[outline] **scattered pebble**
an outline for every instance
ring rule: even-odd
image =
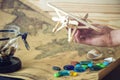
[[[60,71],[61,69],[61,68],[57,66],[53,66],[53,70]]]

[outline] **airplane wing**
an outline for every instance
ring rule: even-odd
[[[65,15],[70,17],[83,24],[87,27],[94,29],[94,30],[99,32],[101,30],[96,27],[92,25],[80,18],[78,18],[74,16],[71,14],[70,14],[59,8],[58,8],[52,4],[50,3],[47,4],[47,5],[55,10],[59,17],[60,17],[60,16],[59,12],[64,13],[62,14],[66,14]],[[86,17],[87,17],[87,16],[86,15]]]

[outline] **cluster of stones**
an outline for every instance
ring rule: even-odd
[[[72,61],[70,65],[67,65],[63,66],[63,71],[61,68],[57,66],[53,66],[53,70],[59,71],[58,72],[54,74],[54,77],[68,76],[78,76],[78,72],[84,72],[88,69],[90,69],[92,71],[97,71],[102,69],[106,67],[111,63],[107,61],[105,61],[101,63],[95,63],[92,61],[82,61],[78,62],[76,61]]]

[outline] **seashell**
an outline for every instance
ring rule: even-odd
[[[90,59],[94,60],[101,59],[103,56],[103,54],[99,51],[95,49],[90,50],[87,54],[87,58]]]
[[[116,60],[112,57],[107,57],[109,58],[105,58],[104,61],[108,61],[110,63],[115,61]]]

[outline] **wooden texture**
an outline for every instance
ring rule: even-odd
[[[87,4],[83,3],[85,4],[74,2],[76,3],[69,3],[71,2],[66,3],[62,2],[64,3],[60,2],[62,3],[58,3],[50,2],[53,4],[59,7],[60,8],[64,9],[65,11],[72,12],[76,12],[74,13],[79,12],[92,13],[109,13],[120,14],[120,5],[118,4],[115,5],[114,3],[114,5],[110,4],[94,4],[96,3],[92,4]],[[47,10],[46,8],[46,11],[52,11],[49,9]]]
[[[120,57],[119,59],[115,61],[115,62],[110,64],[107,68],[104,69],[99,72],[99,79],[101,80],[102,79],[113,70],[120,64]]]
[[[28,0],[30,1],[26,0],[19,0],[22,1],[24,3],[29,5],[30,4],[31,4],[30,7],[34,7],[33,9],[37,10],[37,11],[41,9],[42,10],[47,12],[50,13],[51,16],[56,16],[56,15],[53,9],[47,6],[47,2],[49,2],[56,6],[57,7],[63,9],[63,10],[68,12],[69,13],[75,14],[73,15],[76,16],[76,15],[79,16],[82,14],[84,15],[85,13],[89,13],[89,18],[93,18],[93,16],[95,20],[95,18],[98,19],[105,19],[103,18],[108,19],[120,19],[120,1],[118,0],[103,0],[99,1],[95,0],[90,0],[92,1],[87,0],[83,1],[77,0],[72,1],[68,0]]]
[[[41,14],[45,17],[47,17],[43,19],[47,19],[44,21],[51,23],[49,24],[54,24],[54,22],[52,21],[50,16],[46,13],[41,10],[38,4],[40,4],[35,1],[34,2],[30,0],[19,0],[24,4],[25,4],[33,9]]]

